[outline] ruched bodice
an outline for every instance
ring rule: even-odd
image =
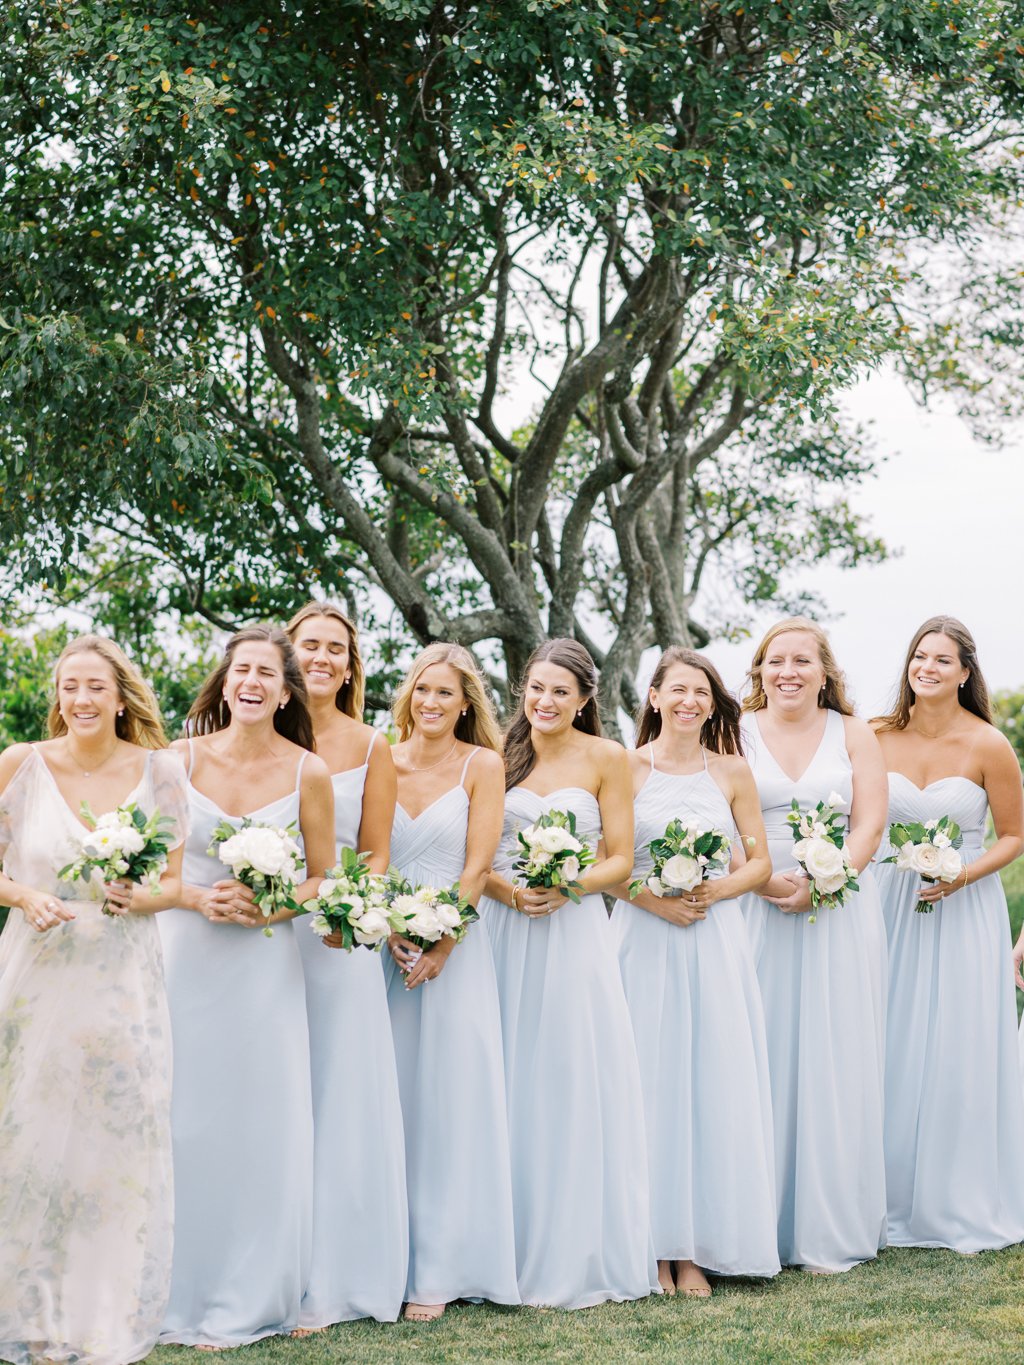
[[[411,882],[432,885],[438,888],[451,885],[461,876],[465,863],[469,798],[464,788],[460,785],[450,789],[434,801],[414,818],[409,816],[401,805],[397,805],[392,835],[391,854],[392,862]]]
[[[653,864],[648,845],[652,840],[661,836],[672,819],[679,818],[688,823],[727,834],[732,842],[737,836],[731,808],[724,794],[706,768],[696,773],[683,775],[666,773],[654,768],[635,799],[634,806],[636,855],[633,877],[640,877],[650,872]],[[727,866],[712,868],[709,878],[727,875],[729,870]]]
[[[764,741],[755,714],[746,714],[741,722],[744,752],[753,771],[757,786],[774,868],[780,870],[796,867],[792,854],[793,834],[787,819],[795,798],[802,809],[812,808],[835,792],[842,797],[848,814],[852,800],[853,784],[852,765],[846,748],[843,716],[828,708],[825,726],[818,748],[800,778],[795,782],[784,772]]]
[[[889,823],[924,822],[947,815],[960,826],[963,838],[961,854],[967,861],[981,853],[988,813],[988,798],[985,789],[964,776],[947,776],[920,788],[902,773],[889,772]],[[892,851],[886,837],[875,861],[879,861]]]

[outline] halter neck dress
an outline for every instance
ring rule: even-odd
[[[886,970],[884,933],[877,890],[870,867],[859,875],[860,891],[838,908],[819,911],[814,924],[807,913],[787,913],[754,894],[744,897],[744,910],[751,928],[766,1020],[774,1126],[781,1263],[841,1271],[872,1257],[885,1245],[885,1181],[882,1130]],[[757,782],[774,871],[795,869],[792,828],[786,821],[794,798],[804,810],[838,792],[849,811],[853,793],[853,767],[846,747],[844,717],[828,708],[820,745],[797,782],[785,773],[766,745],[754,715],[742,720],[743,747]]]
[[[313,1144],[308,1037],[302,967],[291,921],[276,924],[269,939],[257,928],[211,922],[198,912],[177,907],[160,915],[174,1047],[172,1115],[175,1193],[175,1241],[170,1301],[160,1340],[186,1345],[239,1346],[298,1326],[301,1296],[308,1281],[311,1241]],[[184,850],[183,883],[207,887],[230,876],[230,870],[207,851],[214,828],[223,820],[240,827],[243,817],[230,815],[190,783],[191,831]],[[248,814],[254,822],[281,827],[299,823],[302,755],[292,791]]]
[[[493,945],[501,1001],[510,1128],[519,1285],[524,1303],[571,1309],[640,1298],[659,1291],[650,1227],[649,1189],[640,1070],[608,915],[601,895],[589,895],[542,918],[530,918],[492,899],[482,899],[481,910]],[[568,785],[543,797],[519,785],[506,793],[503,834],[494,869],[507,877],[518,854],[517,833],[551,809],[574,812],[578,836],[595,850],[602,834],[599,802],[590,791]]]
[[[166,1304],[172,1251],[171,1088],[170,1032],[156,915],[103,916],[101,889],[90,883],[63,884],[56,873],[76,856],[84,826],[69,807],[38,748],[34,745],[0,796],[0,855],[5,876],[72,905],[76,917],[40,933],[14,908],[0,937],[0,1359],[22,1365],[43,1359],[73,1361],[78,1365],[121,1365],[145,1357],[155,1345]],[[156,810],[175,824],[172,848],[182,843],[188,824],[184,769],[177,755],[165,750],[148,753],[141,780],[121,804],[134,800],[148,816]]]
[[[765,1024],[756,971],[739,900],[729,898],[710,905],[705,919],[687,927],[673,924],[625,900],[617,901],[611,918],[639,1059],[644,1101],[651,1186],[651,1217],[655,1256],[660,1260],[689,1260],[720,1275],[774,1276],[779,1270],[772,1118]],[[705,763],[697,773],[679,775],[658,771],[650,748],[650,773],[635,799],[635,878],[648,874],[654,865],[648,846],[674,818],[738,838],[730,804]],[[711,873],[712,878],[727,875],[725,867]]]
[[[518,1305],[507,1118],[503,1080],[500,1015],[492,954],[484,926],[474,923],[450,954],[439,976],[410,990],[389,952],[384,960],[405,1130],[409,1209],[409,1262],[406,1301],[429,1305],[466,1298]],[[464,872],[470,800],[463,782],[476,749],[467,758],[459,782],[413,818],[398,804],[390,851],[393,865],[414,885],[442,888],[455,884]]]
[[[394,1322],[403,1302],[408,1262],[408,1217],[403,1126],[392,1034],[381,955],[360,946],[349,953],[325,947],[304,916],[296,918],[294,928],[304,971],[311,1058],[314,1131],[314,1193],[312,1262],[301,1305],[300,1326],[314,1328],[363,1316]],[[370,753],[377,736],[372,735],[363,765],[333,774],[336,846],[357,849]]]
[[[914,910],[920,878],[880,862],[876,870],[889,945],[890,963],[886,1061],[885,1142],[890,1244],[941,1247],[969,1253],[1024,1241],[1024,1100],[1016,1058],[1016,1011],[1010,934],[1005,896],[998,874],[983,877],[923,914]],[[927,821],[947,814],[959,824],[964,838],[960,853],[968,865],[981,855],[989,805],[985,789],[962,775],[946,776],[921,789],[902,773],[889,772],[889,822]],[[877,854],[879,861],[894,851],[886,839]]]

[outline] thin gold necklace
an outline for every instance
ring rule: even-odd
[[[410,766],[414,772],[423,772],[432,770],[446,761],[455,753],[459,742],[456,738],[451,748],[444,756],[433,764],[420,767],[410,761]]]
[[[66,747],[66,751],[72,760],[86,778],[90,778],[96,772],[106,764],[118,749],[120,741],[116,737],[114,745],[103,759],[90,770],[86,770],[83,765],[79,762],[72,751],[70,741]]]

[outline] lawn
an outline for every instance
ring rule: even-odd
[[[788,1271],[772,1282],[720,1281],[712,1301],[651,1299],[637,1304],[608,1305],[575,1313],[468,1306],[452,1307],[436,1325],[346,1323],[308,1340],[269,1339],[233,1354],[241,1365],[322,1365],[339,1361],[383,1365],[399,1362],[517,1361],[656,1362],[876,1362],[926,1365],[930,1362],[1020,1362],[1024,1357],[1024,1247],[970,1257],[937,1251],[894,1250],[841,1276],[819,1277]],[[149,1357],[149,1365],[210,1365],[208,1354],[165,1346]]]

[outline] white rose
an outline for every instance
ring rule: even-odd
[[[957,880],[963,872],[963,859],[958,850],[950,847],[942,849],[939,867],[939,880],[949,883]]]
[[[912,843],[908,842],[900,847],[897,852],[896,868],[901,871],[916,871],[914,860],[915,847]]]
[[[433,906],[421,906],[418,910],[406,923],[406,932],[430,942],[436,942],[443,934],[443,927],[439,922]]]
[[[442,902],[438,902],[435,907],[435,912],[438,922],[446,929],[456,929],[461,923],[461,916],[457,906]]]
[[[562,884],[574,883],[578,878],[580,874],[580,865],[579,860],[576,856],[570,855],[561,863],[560,873],[562,880]]]
[[[678,854],[667,860],[662,868],[660,876],[662,882],[672,888],[687,891],[691,890],[702,881],[702,870],[696,859],[683,854]]]
[[[317,894],[319,898],[329,898],[339,884],[336,880],[328,878],[321,881],[318,887]]]
[[[840,811],[845,809],[847,804],[846,800],[839,792],[831,791],[827,799],[827,804],[835,810]]]
[[[829,840],[821,839],[807,840],[807,847],[803,857],[803,862],[809,876],[820,885],[823,879],[831,879],[841,874],[845,882],[845,865],[842,850]]]
[[[400,894],[395,897],[392,903],[393,911],[404,918],[409,918],[421,908],[420,903],[413,894]]]
[[[646,886],[656,897],[664,897],[664,888],[660,879],[656,875],[652,874],[646,879]]]
[[[939,878],[942,859],[942,851],[929,844],[915,845],[913,864],[913,868],[921,877],[933,880]]]
[[[363,898],[357,895],[349,895],[345,897],[348,908],[348,917],[350,921],[354,921],[364,916],[366,906]]]
[[[537,832],[534,846],[550,854],[557,853],[569,848],[571,843],[575,842],[566,830],[555,826],[540,828]]]
[[[932,841],[933,846],[941,849],[945,849],[951,847],[951,841],[948,835],[938,830],[933,836]]]
[[[822,894],[830,895],[836,893],[846,884],[847,878],[846,868],[832,875],[815,878],[815,885]]]
[[[364,913],[358,923],[353,925],[353,934],[356,941],[361,945],[372,946],[381,942],[389,936],[390,926],[386,913],[381,910],[371,909]]]
[[[531,853],[528,865],[531,870],[541,870],[552,862],[553,852],[537,849]]]

